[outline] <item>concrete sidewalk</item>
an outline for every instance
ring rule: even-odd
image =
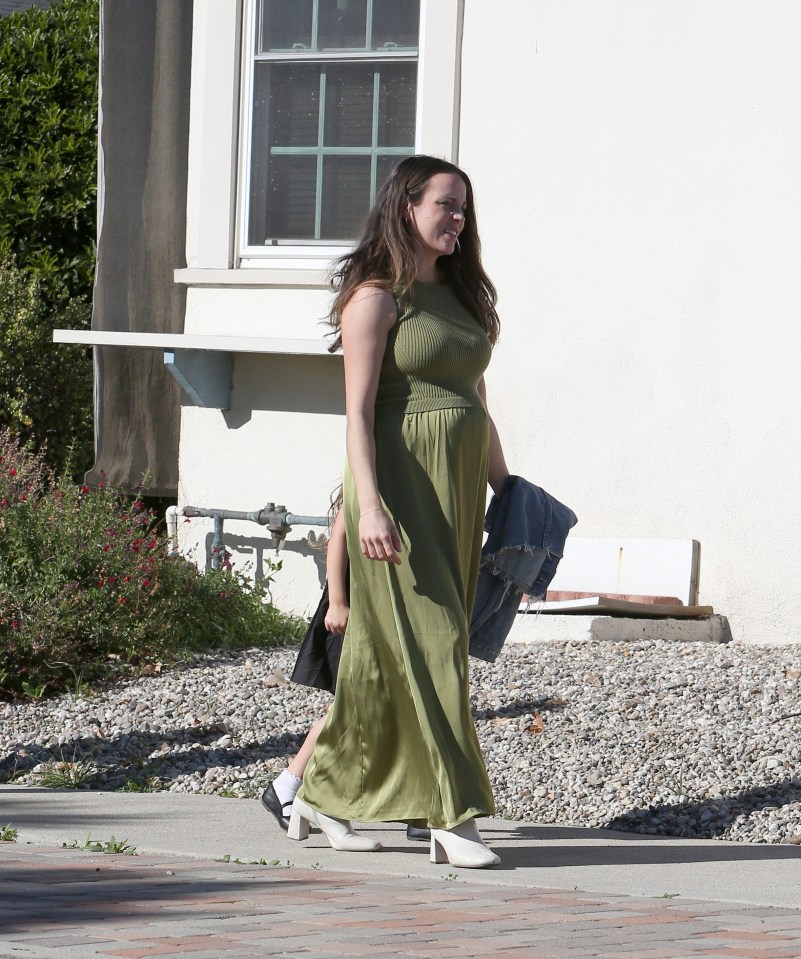
[[[318,833],[302,844],[289,841],[257,801],[174,794],[131,794],[42,790],[0,786],[0,822],[20,830],[17,843],[0,845],[0,956],[38,957],[150,956],[301,956],[312,959],[346,956],[393,956],[604,957],[742,956],[757,959],[801,956],[801,848],[684,840],[484,819],[481,832],[503,859],[501,867],[477,872],[430,864],[425,844],[407,842],[402,826],[386,825],[363,830],[384,842],[385,850],[376,854],[336,853]],[[109,856],[61,847],[62,842],[83,844],[88,833],[94,841],[125,839],[137,849],[137,856]]]

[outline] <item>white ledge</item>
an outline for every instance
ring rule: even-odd
[[[326,270],[310,268],[302,269],[269,268],[210,269],[194,268],[174,269],[174,282],[190,286],[208,286],[217,287],[226,286],[249,287],[313,288],[328,288],[328,274]]]
[[[230,353],[254,353],[335,356],[328,352],[328,343],[321,339],[287,339],[263,337],[188,334],[152,333],[55,329],[53,333],[53,341],[57,343],[144,348],[168,350],[194,350]]]

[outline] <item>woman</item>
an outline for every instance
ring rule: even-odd
[[[341,260],[331,318],[344,354],[348,453],[344,487],[344,510],[351,569],[350,616],[334,702],[293,806],[289,837],[306,838],[309,822],[320,827],[335,848],[371,851],[381,845],[353,832],[350,819],[431,825],[431,861],[471,867],[493,866],[500,860],[481,840],[474,817],[495,813],[492,793],[470,712],[467,651],[469,619],[477,581],[487,477],[498,492],[508,474],[497,434],[486,412],[483,375],[499,330],[495,290],[482,268],[470,180],[458,167],[437,158],[416,155],[401,162],[382,188],[357,248]]]
[[[306,636],[301,644],[291,678],[293,682],[334,693],[338,668],[349,615],[349,571],[341,487],[332,501],[333,520],[326,549],[326,581],[320,602],[312,618]],[[312,726],[300,748],[289,764],[264,790],[260,801],[284,830],[288,830],[293,801],[302,783],[305,769],[312,755],[317,739],[325,721],[324,716]],[[409,825],[407,829],[407,840],[430,841],[430,830]]]

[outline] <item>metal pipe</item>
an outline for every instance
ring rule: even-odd
[[[212,542],[211,557],[211,565],[213,569],[218,569],[221,567],[224,554],[223,536],[223,525],[224,521],[223,517],[219,515],[214,515],[213,522],[214,533]]]
[[[327,515],[314,515],[296,514],[288,512],[285,506],[268,502],[261,510],[245,511],[198,507],[187,505],[181,507],[169,506],[166,513],[167,531],[173,554],[178,552],[177,523],[177,516],[213,518],[214,530],[211,553],[211,565],[214,570],[221,567],[224,557],[223,533],[225,520],[253,522],[268,528],[274,539],[278,540],[277,550],[295,525],[328,527],[330,521]]]
[[[183,508],[171,504],[167,509],[165,515],[167,534],[169,545],[169,555],[176,555],[178,552],[178,541],[177,530],[178,522],[177,517],[183,515]]]
[[[300,525],[317,526],[328,526],[330,521],[328,516],[311,516],[289,513],[286,514],[285,521],[288,526]]]
[[[183,509],[183,515],[190,517],[221,517],[223,520],[227,519],[245,521],[260,522],[259,517],[262,511],[253,511],[249,512],[219,509],[210,509],[191,506],[185,506]]]

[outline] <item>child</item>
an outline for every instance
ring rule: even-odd
[[[343,640],[349,612],[347,582],[348,563],[344,516],[338,507],[341,502],[341,490],[332,508],[337,509],[327,545],[326,566],[327,578],[320,601],[301,646],[291,678],[295,682],[334,693]],[[293,800],[302,782],[303,774],[325,720],[325,715],[313,725],[297,754],[287,767],[262,793],[261,802],[275,817],[281,827],[287,830]]]

